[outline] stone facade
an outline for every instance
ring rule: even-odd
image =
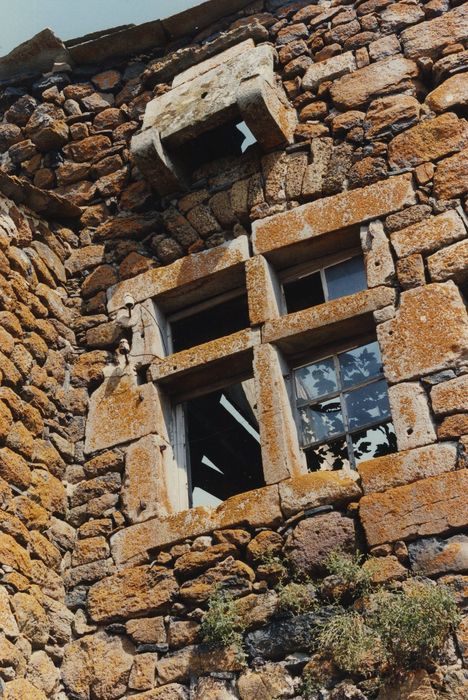
[[[306,576],[324,577],[326,556],[335,550],[364,552],[378,559],[380,582],[402,580],[411,573],[452,585],[465,618],[437,673],[418,672],[378,697],[467,697],[468,503],[467,499],[468,433],[467,101],[467,9],[457,0],[421,2],[355,1],[214,0],[172,18],[62,43],[47,29],[0,61],[0,694],[7,700],[151,700],[300,698],[300,674],[311,653],[301,636],[302,625],[279,616],[275,556]],[[339,469],[308,472],[287,380],[295,368],[373,337],[379,340],[397,451]],[[188,507],[187,480],[174,434],[170,404],[251,376],[262,457],[262,485],[212,506]],[[319,270],[357,254],[363,255],[367,289],[288,311],[284,290],[286,271]],[[241,329],[171,352],[168,318],[240,290],[247,301],[246,321]],[[212,594],[222,586],[232,593],[245,625],[247,666],[230,646],[212,650],[203,645],[199,626]],[[244,121],[257,139],[244,153],[216,152],[237,122]],[[322,698],[365,698],[357,686],[348,691],[337,677]],[[194,144],[211,132],[213,156],[202,160]]]

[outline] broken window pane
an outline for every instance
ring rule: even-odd
[[[390,414],[390,409],[387,390],[387,384],[385,380],[380,380],[345,394],[345,400],[350,429],[357,428],[388,417]]]
[[[309,471],[327,470],[350,469],[346,440],[343,438],[338,440],[314,447],[306,450],[306,458]]]
[[[325,275],[328,291],[328,299],[331,300],[358,292],[367,288],[367,282],[363,259],[360,255],[332,266],[325,269]]]
[[[396,451],[397,447],[394,428],[392,423],[388,422],[387,423],[358,432],[352,436],[354,456],[356,463],[366,460],[386,455]]]
[[[326,439],[332,436],[344,431],[344,426],[341,408],[340,397],[326,400],[309,407],[300,408],[301,425],[303,440],[303,444],[308,444]]]
[[[382,374],[382,364],[379,347],[377,341],[375,341],[340,354],[339,359],[343,387],[350,387],[365,382],[370,378]]]
[[[325,302],[325,298],[320,273],[317,272],[283,284],[283,289],[288,313],[299,311]]]
[[[338,386],[333,358],[328,358],[301,368],[295,371],[296,389],[297,399],[311,400],[332,393],[337,390]]]
[[[173,352],[177,352],[203,343],[213,339],[226,336],[250,326],[247,296],[243,294],[200,310],[195,307],[193,313],[187,310],[187,314],[180,318],[181,313],[177,314],[177,320],[169,319],[171,330]]]
[[[215,505],[231,496],[263,486],[264,482],[254,393],[251,379],[191,400],[186,403],[185,415],[187,424],[188,450],[189,455],[192,505]]]

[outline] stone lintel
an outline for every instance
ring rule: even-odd
[[[369,546],[374,546],[399,540],[412,540],[429,535],[439,535],[468,526],[468,500],[466,495],[468,488],[468,469],[463,469],[416,481],[410,484],[390,489],[383,493],[375,493],[364,496],[360,502],[359,512]]]
[[[197,368],[208,369],[214,363],[228,357],[232,358],[249,350],[260,342],[260,334],[259,330],[245,329],[224,337],[215,339],[194,347],[186,349],[163,358],[156,358],[153,362],[149,371],[154,382],[175,375],[179,376]],[[207,380],[209,381],[210,375],[208,371]]]
[[[145,561],[148,551],[192,537],[206,534],[214,530],[248,524],[253,527],[277,527],[281,521],[282,516],[277,485],[273,485],[231,497],[215,509],[198,507],[162,518],[153,519],[129,527],[116,533],[111,539],[112,552],[118,565],[122,566],[130,562]]]
[[[347,334],[354,336],[361,331],[366,332],[370,330],[373,324],[372,319],[372,313],[376,310],[394,304],[396,294],[394,289],[389,287],[377,287],[290,314],[266,323],[262,331],[262,340],[266,343],[276,343],[287,352],[295,353],[303,351],[314,345],[331,342]]]
[[[150,434],[158,434],[169,442],[161,404],[156,387],[152,384],[136,385],[135,380],[127,375],[119,376],[116,369],[116,375],[106,379],[90,398],[84,451],[88,454],[100,450],[129,442]]]
[[[109,314],[124,307],[124,296],[129,293],[137,303],[152,297],[161,297],[167,306],[173,307],[175,302],[170,299],[178,299],[179,307],[183,298],[185,307],[189,305],[236,287],[242,282],[242,273],[241,264],[249,258],[248,236],[241,236],[215,248],[186,256],[169,265],[147,271],[111,287],[108,291],[108,308]]]
[[[281,508],[286,519],[300,511],[327,505],[341,506],[353,500],[359,500],[362,494],[361,488],[357,482],[357,473],[343,470],[336,471],[321,471],[304,474],[295,478],[284,481],[279,484]]]
[[[253,222],[253,245],[255,253],[266,253],[275,249],[356,225],[397,211],[416,202],[411,175],[403,174],[358,189],[347,191],[306,204],[286,212]]]
[[[292,476],[298,476],[306,471],[304,456],[299,447],[297,431],[283,375],[280,358],[277,349],[267,344],[258,346],[254,350],[254,372],[263,469],[266,484],[279,482]]]
[[[447,442],[417,448],[396,453],[361,462],[358,466],[358,471],[361,478],[362,486],[365,494],[377,492],[383,492],[389,489],[443,473],[455,470],[457,465],[457,444]]]

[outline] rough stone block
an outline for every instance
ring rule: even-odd
[[[367,282],[367,286],[371,288],[387,284],[391,284],[395,278],[395,269],[388,239],[384,231],[382,223],[379,221],[369,223],[368,228],[364,228],[361,232],[361,242],[365,259]]]
[[[435,197],[446,200],[454,198],[468,192],[468,148],[463,151],[441,161],[437,165],[434,177],[434,193]]]
[[[392,56],[357,70],[336,80],[330,88],[331,97],[336,107],[343,110],[362,108],[373,99],[382,95],[397,84],[403,81],[417,77],[419,72],[416,63],[401,56]]]
[[[230,268],[234,268],[249,258],[248,240],[246,236],[240,236],[234,240],[212,249],[184,257],[167,266],[150,270],[118,284],[108,289],[108,309],[110,313],[125,307],[124,300],[125,295],[129,294],[138,302],[176,290],[177,295],[181,295],[181,285],[188,285],[184,292],[191,293],[190,284],[194,287],[200,287],[199,280],[204,279],[202,295],[195,290],[187,299],[187,304],[191,304],[231,288],[230,282],[226,287],[226,277],[218,274]]]
[[[442,415],[465,411],[468,407],[468,373],[452,380],[435,385],[431,391],[431,400],[433,409],[436,415]]]
[[[441,282],[449,279],[453,279],[457,282],[462,281],[468,276],[468,240],[464,240],[450,246],[433,254],[428,258],[427,263],[431,280],[435,282]]]
[[[441,284],[432,284],[403,292],[401,296],[401,305],[394,318],[378,326],[377,333],[384,363],[385,375],[390,382],[400,382],[447,368],[466,356],[468,345],[468,317],[463,300],[456,286],[451,281]]]
[[[432,421],[426,394],[421,385],[415,382],[406,382],[389,387],[388,392],[393,424],[395,428],[398,450],[407,450],[429,444],[436,441],[436,433]]]
[[[363,490],[365,494],[377,492],[383,492],[389,489],[443,473],[455,470],[457,466],[457,448],[455,443],[442,443],[417,448],[361,462],[358,466],[358,471],[361,478]]]
[[[415,196],[410,177],[407,174],[393,177],[366,187],[345,192],[312,202],[283,213],[257,221],[253,223],[253,244],[255,253],[263,253],[313,237],[318,236],[389,214],[415,202]]]
[[[461,534],[447,539],[431,538],[422,539],[410,544],[408,548],[411,565],[414,572],[425,576],[432,576],[451,573],[464,573],[468,572],[468,536]]]
[[[436,57],[444,47],[454,43],[462,42],[468,38],[468,9],[465,5],[443,14],[442,16],[406,29],[402,33],[400,37],[405,55],[411,58],[426,56]]]
[[[159,683],[163,684],[187,680],[191,674],[201,675],[216,672],[237,671],[241,669],[242,665],[237,648],[230,646],[213,649],[206,646],[187,647],[163,658],[156,665],[156,675]]]
[[[466,491],[468,487],[468,469],[451,472],[387,490],[386,492],[366,495],[361,499],[359,512],[369,546],[373,546],[399,540],[411,540],[429,535],[445,534],[453,528],[458,529],[468,525],[468,501],[466,497]]]
[[[306,474],[281,482],[279,488],[281,508],[285,518],[288,518],[300,511],[326,505],[341,506],[353,500],[358,500],[362,492],[352,473],[341,471],[321,471]]]
[[[399,285],[404,290],[410,289],[426,284],[424,261],[422,255],[417,252],[397,261],[397,277]]]
[[[137,439],[149,434],[157,434],[167,440],[167,435],[158,393],[153,384],[136,385],[133,379],[127,375],[109,378],[95,391],[90,400],[88,417],[86,429],[85,452],[89,454],[93,452]]]
[[[437,113],[446,111],[455,107],[462,108],[468,104],[468,73],[462,73],[449,78],[434,90],[428,94],[425,101],[433,111]]]
[[[246,263],[246,283],[248,299],[250,322],[252,326],[259,325],[268,320],[280,317],[281,299],[281,292],[274,271],[263,256],[258,255],[249,259]]]
[[[322,81],[334,80],[346,74],[356,70],[356,63],[352,50],[343,54],[329,58],[329,59],[315,63],[308,68],[302,80],[302,87],[306,90],[315,90]]]
[[[450,210],[439,215],[435,216],[394,232],[390,236],[392,244],[396,252],[399,257],[405,257],[414,253],[425,253],[437,250],[442,247],[466,237],[466,230],[463,222],[458,213],[454,210]]]
[[[106,578],[92,586],[88,595],[88,611],[92,619],[96,622],[110,622],[116,620],[153,614],[166,610],[172,599],[178,590],[178,586],[173,574],[169,571],[160,567],[142,566],[128,569]]]
[[[454,113],[447,113],[434,118],[426,120],[396,136],[390,143],[388,149],[388,157],[390,165],[395,168],[402,168],[413,167],[419,164],[446,156],[463,148],[467,144],[468,130],[465,120],[459,119]]]

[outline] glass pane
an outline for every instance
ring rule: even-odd
[[[344,425],[342,416],[340,399],[338,398],[329,399],[310,407],[304,407],[299,410],[300,416],[303,444],[307,444],[326,439],[331,436],[344,431]]]
[[[387,390],[387,384],[385,380],[378,381],[345,394],[345,399],[350,430],[378,420],[387,418],[390,414],[390,409]]]
[[[389,422],[379,426],[367,429],[353,435],[352,439],[354,455],[356,463],[395,452],[397,448],[395,432],[393,424]]]
[[[328,290],[328,299],[331,300],[358,292],[367,288],[367,284],[363,258],[358,256],[324,269]]]
[[[311,364],[295,371],[296,394],[299,401],[315,399],[321,396],[332,393],[338,389],[337,379],[333,359],[329,358],[319,362]]]
[[[341,439],[311,448],[306,451],[307,464],[309,471],[347,469],[351,469],[345,439]]]
[[[340,369],[342,377],[342,386],[346,388],[363,382],[382,373],[382,364],[380,350],[377,341],[375,341],[340,354],[339,356]]]

